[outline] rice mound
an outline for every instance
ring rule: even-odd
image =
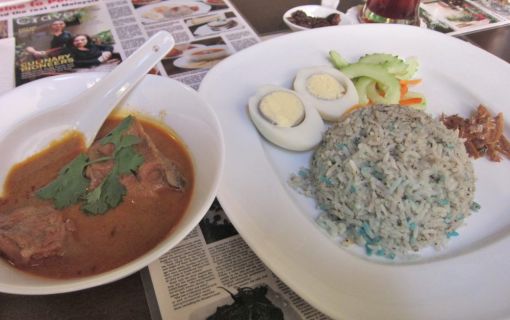
[[[365,247],[366,253],[390,258],[415,252],[427,246],[442,247],[447,239],[458,234],[455,230],[461,225],[472,209],[475,186],[474,170],[463,145],[457,134],[423,112],[407,107],[379,105],[358,110],[327,130],[320,145],[313,155],[310,170],[301,170],[300,174],[291,177],[290,183],[309,196],[313,196],[322,212],[316,222],[334,236],[340,236],[347,243],[355,243]]]

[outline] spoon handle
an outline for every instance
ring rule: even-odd
[[[124,96],[148,73],[158,60],[161,60],[173,47],[175,42],[171,34],[165,31],[160,31],[148,39],[146,43],[133,53],[124,61],[111,72],[103,77],[96,85],[79,96],[82,104],[85,100],[90,106],[94,105],[99,107],[89,108],[94,111],[87,115],[77,124],[78,130],[85,134],[86,146],[91,146],[96,134],[103,122]],[[103,121],[97,121],[101,118]]]

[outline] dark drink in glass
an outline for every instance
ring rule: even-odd
[[[361,19],[365,22],[396,23],[418,25],[419,23],[418,11],[420,0],[367,0],[361,12]]]

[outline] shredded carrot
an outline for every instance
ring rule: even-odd
[[[402,105],[406,106],[416,104],[418,104],[422,102],[422,98],[418,97],[419,98],[413,98],[403,99],[399,101],[399,104]]]
[[[402,84],[401,82],[401,96],[400,94],[401,99],[407,94],[408,90],[408,85],[406,84]]]
[[[421,83],[423,81],[420,79],[411,79],[407,80],[401,79],[400,81],[401,85],[416,85]]]
[[[356,104],[354,105],[349,108],[343,113],[342,117],[345,117],[356,110],[360,109],[361,108],[366,106],[367,105]]]

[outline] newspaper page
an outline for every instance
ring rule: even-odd
[[[427,28],[450,35],[459,35],[510,24],[510,5],[504,0],[422,0],[419,7],[420,27]],[[360,23],[359,16],[363,6],[355,6],[347,11],[347,16],[356,23]]]
[[[151,310],[153,319],[172,319],[209,320],[232,319],[236,316],[247,319],[255,318],[296,320],[298,319],[325,320],[329,318],[312,307],[297,295],[264,265],[243,240],[229,220],[219,203],[215,201],[200,224],[178,245],[158,260],[150,265],[149,269],[159,310]]]

